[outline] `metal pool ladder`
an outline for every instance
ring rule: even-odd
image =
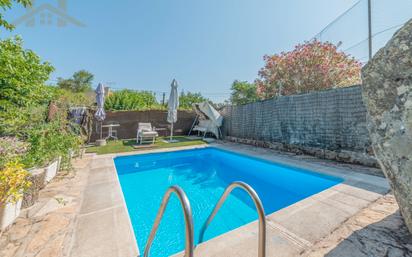
[[[183,190],[177,186],[171,186],[166,192],[163,198],[158,212],[147,242],[144,253],[144,257],[148,257],[149,255],[150,249],[156,234],[159,225],[172,193],[176,193],[182,206],[185,222],[185,257],[194,257],[194,228],[191,208],[189,200]],[[266,226],[265,215],[262,203],[254,189],[244,182],[234,182],[225,189],[223,194],[215,206],[212,212],[203,226],[200,232],[199,243],[203,242],[204,233],[217,213],[232,191],[236,188],[240,188],[247,192],[252,199],[258,212],[259,222],[258,252],[258,257],[266,257]]]
[[[234,182],[228,186],[225,190],[223,194],[217,203],[214,209],[203,226],[200,232],[199,240],[199,244],[203,242],[204,233],[217,213],[232,191],[236,188],[240,188],[247,192],[252,199],[255,205],[256,209],[258,213],[259,221],[259,226],[258,249],[258,257],[266,257],[266,225],[265,214],[263,206],[260,199],[255,191],[252,187],[247,184],[243,182]]]
[[[163,198],[158,212],[147,242],[144,253],[144,257],[148,257],[149,255],[150,249],[156,234],[157,230],[162,218],[172,193],[176,193],[178,197],[182,207],[184,215],[185,223],[185,257],[194,257],[194,228],[190,203],[185,193],[180,187],[176,186],[171,186],[165,194]]]

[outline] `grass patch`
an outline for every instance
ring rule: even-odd
[[[154,145],[143,144],[144,147],[140,148],[134,148],[133,146],[137,144],[135,139],[108,141],[106,146],[96,146],[88,147],[86,150],[87,153],[93,153],[102,154],[117,153],[138,151],[145,150],[154,149],[169,148],[196,145],[200,145],[207,144],[203,141],[198,139],[192,139],[182,136],[176,136],[172,138],[180,142],[170,143],[163,142],[163,139],[168,139],[168,137],[162,138],[164,137],[158,137]]]

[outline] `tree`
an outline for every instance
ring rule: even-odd
[[[191,109],[193,104],[196,103],[198,103],[208,101],[208,99],[207,99],[200,94],[202,93],[190,93],[192,92],[185,93],[182,91],[179,97],[179,108],[184,109]]]
[[[8,108],[9,107],[26,107],[35,104],[47,103],[50,97],[49,90],[45,84],[54,68],[47,62],[41,61],[40,57],[30,50],[25,50],[23,47],[23,42],[21,38],[18,37],[1,41],[0,42],[0,111]]]
[[[32,2],[32,0],[0,0],[0,9],[4,11],[4,10],[11,9],[13,4],[13,2],[15,2],[24,6],[25,7],[31,6]],[[0,13],[0,27],[3,27],[7,29],[7,30],[11,30],[15,27],[14,26],[5,20],[2,13]]]
[[[258,97],[264,99],[279,95],[288,95],[330,88],[348,86],[361,83],[360,79],[361,63],[350,56],[341,51],[338,51],[336,46],[331,43],[314,40],[297,45],[293,51],[263,57],[266,63],[259,73],[260,78],[256,80]]]
[[[256,85],[254,83],[250,83],[246,81],[241,81],[235,80],[232,84],[231,89],[232,91],[230,100],[232,104],[239,105],[245,104],[257,101],[260,98],[258,98]]]
[[[68,79],[58,78],[58,80],[57,84],[60,88],[72,91],[73,92],[82,92],[91,91],[92,89],[92,83],[94,78],[93,74],[85,70],[81,70],[79,71],[74,73],[72,77]]]
[[[52,96],[50,89],[45,84],[54,68],[47,62],[43,62],[33,51],[24,49],[22,39],[18,37],[0,41],[0,135],[13,133],[20,130],[20,128],[25,127],[31,122],[37,119],[43,119],[42,115],[36,115],[42,112],[38,107],[40,105],[47,105]]]

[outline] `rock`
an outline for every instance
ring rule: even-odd
[[[372,142],[372,146],[382,168],[389,181],[399,205],[401,213],[410,231],[412,232],[412,20],[409,20],[393,37],[386,46],[377,52],[371,61],[362,69],[363,91],[363,98],[368,111],[368,128]]]

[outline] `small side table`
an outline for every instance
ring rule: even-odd
[[[117,133],[115,137],[113,128],[116,127],[120,127],[120,124],[108,124],[106,125],[101,125],[103,126],[101,127],[108,128],[108,136],[105,138],[108,139],[112,138],[117,140],[118,139],[117,135]]]

